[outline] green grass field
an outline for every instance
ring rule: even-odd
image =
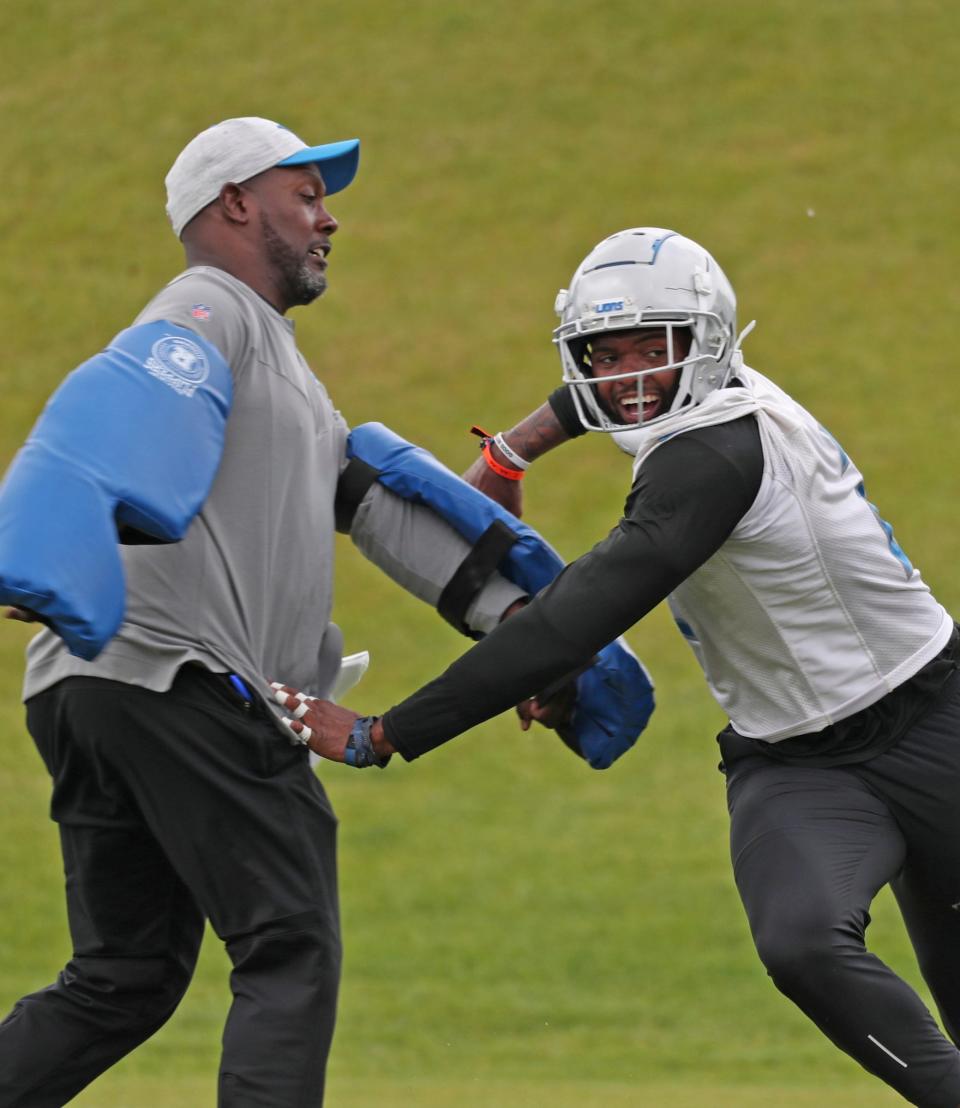
[[[541,401],[560,376],[550,337],[554,294],[593,242],[624,225],[668,225],[702,241],[716,254],[739,292],[742,321],[759,320],[746,355],[816,412],[867,474],[867,489],[943,603],[960,610],[960,535],[953,512],[960,417],[952,371],[958,306],[956,12],[945,0],[746,0],[595,4],[448,0],[304,5],[204,0],[163,9],[144,0],[40,0],[6,10],[0,50],[0,160],[5,172],[0,273],[0,466],[8,461],[63,373],[100,348],[181,265],[163,210],[163,176],[180,147],[201,127],[232,114],[278,117],[311,142],[360,135],[364,146],[357,184],[330,203],[340,222],[325,300],[296,316],[301,347],[351,423],[380,418],[462,471],[476,454],[468,426],[506,427]],[[331,1108],[847,1108],[902,1103],[838,1053],[773,989],[755,958],[728,869],[723,791],[712,736],[723,722],[664,611],[629,636],[657,679],[660,709],[635,750],[607,773],[590,772],[545,732],[524,735],[504,716],[421,761],[369,779],[333,765],[322,772],[339,815],[346,960],[340,1022],[330,1067]],[[43,769],[23,729],[18,694],[27,628],[0,627],[0,1009],[50,980],[69,953],[56,839]],[[75,1101],[86,1108],[202,1108],[213,1106],[219,1035],[227,1004],[226,959],[211,936],[191,991],[166,1029]],[[374,663],[351,706],[382,711],[461,652],[465,641],[379,575],[344,543],[339,547],[337,613],[350,650],[370,648]],[[527,518],[571,558],[602,536],[617,518],[629,480],[628,461],[595,435],[537,464],[527,481]],[[919,977],[890,897],[877,902],[871,944],[915,985]]]

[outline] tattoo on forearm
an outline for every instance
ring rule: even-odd
[[[570,438],[560,424],[549,403],[545,403],[503,435],[508,445],[525,459],[531,461],[564,442]]]

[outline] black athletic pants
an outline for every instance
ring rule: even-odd
[[[60,827],[73,955],[54,984],[19,1001],[0,1027],[0,1107],[5,1108],[57,1108],[159,1028],[172,1013],[191,979],[206,917],[224,942],[232,963],[232,1004],[224,1033],[219,1092],[220,1108],[315,1108],[322,1103],[325,1066],[334,1025],[340,954],[335,858],[336,820],[302,748],[289,744],[258,701],[248,707],[226,678],[192,665],[183,668],[169,692],[157,693],[117,682],[88,678],[66,679],[28,702],[28,725],[53,780],[52,815]]]
[[[836,1045],[920,1108],[958,1108],[960,1101],[960,969],[960,677],[958,673],[894,747],[862,764],[818,769],[772,761],[743,740],[720,736],[731,818],[731,850],[736,880],[760,957],[778,988],[801,1008]],[[870,904],[881,887],[891,883],[921,967],[952,1043],[943,1034],[915,992],[864,947]]]

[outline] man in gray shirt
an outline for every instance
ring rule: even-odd
[[[233,391],[220,466],[202,509],[180,543],[125,545],[126,615],[119,632],[93,662],[75,657],[50,629],[30,644],[25,686],[28,725],[54,782],[52,813],[61,830],[73,955],[53,986],[20,1000],[0,1027],[0,1104],[36,1108],[60,1106],[166,1022],[190,982],[206,917],[225,944],[233,965],[233,1002],[224,1032],[219,1099],[224,1108],[279,1108],[321,1104],[340,967],[334,816],[302,746],[282,726],[265,680],[280,676],[319,697],[329,695],[339,667],[343,640],[330,618],[336,494],[349,430],[297,349],[287,309],[310,303],[323,292],[335,222],[324,199],[351,182],[359,154],[356,140],[311,148],[276,123],[248,116],[209,127],[184,148],[167,177],[168,215],[185,248],[188,268],[153,299],[133,325],[172,323],[217,350],[230,369]],[[412,592],[435,605],[468,547],[429,510],[400,500],[375,482],[353,517],[352,535],[359,548]],[[524,594],[496,574],[465,613],[472,630],[487,632]],[[170,387],[184,387],[175,361],[164,368]]]

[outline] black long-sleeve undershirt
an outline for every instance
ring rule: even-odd
[[[578,437],[586,433],[586,429],[581,422],[569,386],[563,385],[554,390],[548,398],[548,402],[561,427],[569,438]]]
[[[626,503],[624,516],[606,538],[569,566],[523,610],[509,618],[437,678],[388,711],[382,720],[386,737],[408,761],[509,708],[584,664],[594,653],[636,623],[719,549],[756,498],[763,472],[763,453],[757,423],[752,415],[729,422],[680,434],[661,445],[644,461]]]

